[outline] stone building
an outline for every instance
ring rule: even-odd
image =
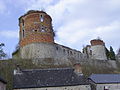
[[[72,68],[61,68],[45,69],[33,69],[18,71],[16,74],[16,70],[14,74],[13,86],[14,90],[91,90],[91,88],[88,82],[87,83],[87,79],[83,76],[81,69],[78,64],[76,64],[74,69]]]
[[[46,12],[42,11],[40,11],[30,10],[24,15],[19,18],[19,25],[20,29],[19,34],[20,37],[19,42],[19,47],[13,54],[13,58],[15,59],[19,58],[26,59],[41,59],[41,60],[45,58],[50,58],[55,59],[53,60],[59,63],[63,63],[62,64],[66,62],[67,64],[71,58],[73,60],[76,62],[80,61],[83,57],[82,53],[81,52],[74,49],[72,49],[68,47],[58,44],[54,42],[54,38],[55,34],[52,25],[52,19]]]
[[[7,83],[4,79],[0,77],[0,90],[6,90],[6,85]]]
[[[91,89],[94,90],[120,90],[120,74],[93,74],[89,77],[89,81],[91,84]]]
[[[91,45],[87,45],[83,50],[87,57],[88,58],[102,60],[107,60],[107,58],[105,48],[105,42],[104,44],[103,40],[99,39],[94,39],[90,41]]]

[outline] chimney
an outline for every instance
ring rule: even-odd
[[[79,63],[75,63],[77,64],[74,64],[74,72],[79,76],[83,76],[81,65]]]
[[[17,63],[16,68],[14,71],[14,75],[18,74],[22,74],[22,71],[19,64],[18,65]]]

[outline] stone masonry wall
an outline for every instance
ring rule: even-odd
[[[92,54],[92,58],[95,59],[103,60],[107,60],[106,54],[105,51],[105,47],[102,45],[94,45],[96,46],[91,46]]]
[[[71,49],[67,47],[54,43],[55,44],[49,43],[34,43],[27,45],[23,47],[20,49],[21,57],[21,58],[26,59],[35,59],[48,58],[52,58],[56,61],[63,64],[66,63],[70,62],[69,61],[69,60],[73,60],[73,62],[78,62],[82,59],[84,58],[81,52],[73,49]]]

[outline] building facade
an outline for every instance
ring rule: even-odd
[[[89,80],[91,84],[91,89],[94,90],[120,90],[120,74],[92,74],[89,78]]]
[[[76,86],[69,86],[57,87],[53,87],[39,88],[33,88],[19,89],[13,89],[16,90],[91,90],[89,85],[78,85]]]
[[[23,70],[17,69],[19,70],[14,72],[13,85],[14,90],[91,90],[91,88],[87,80],[83,75],[81,69],[77,63],[74,67],[74,69],[72,68],[60,68],[44,69],[35,69]]]

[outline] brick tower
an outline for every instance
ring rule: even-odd
[[[19,22],[20,32],[19,31],[20,35],[20,39],[19,41],[20,47],[23,47],[27,45],[32,43],[41,42],[54,43],[54,34],[52,26],[52,22],[51,24],[52,20],[51,18],[46,12],[42,11],[39,11],[31,10],[29,11],[24,15],[19,18]]]

